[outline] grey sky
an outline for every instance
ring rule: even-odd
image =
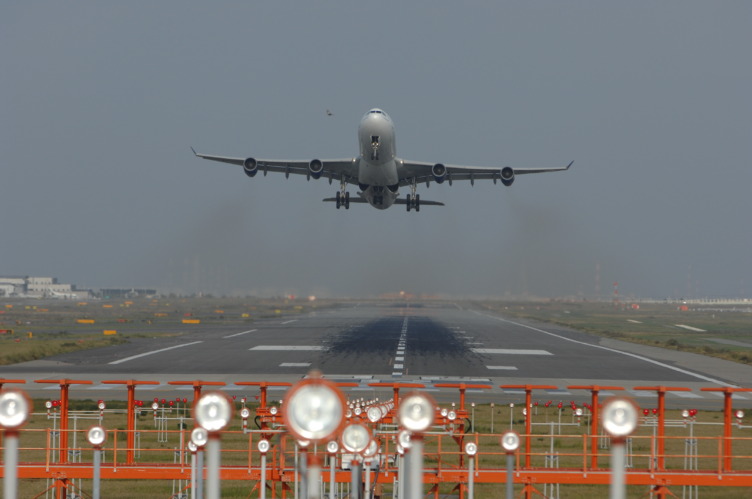
[[[545,296],[594,294],[596,262],[600,264],[601,295],[609,295],[616,280],[622,294],[644,297],[752,295],[752,188],[752,63],[752,2],[455,2],[17,2],[0,8],[0,275],[47,275],[88,287],[157,287],[164,290],[364,296],[393,291],[471,296],[528,293]],[[396,121],[398,156],[416,160],[478,165],[557,166],[576,160],[570,172],[519,177],[511,189],[485,182],[420,187],[421,198],[446,202],[446,207],[426,207],[417,215],[397,206],[383,212],[359,204],[344,212],[320,201],[337,190],[326,182],[271,175],[248,180],[240,169],[193,158],[188,146],[209,154],[300,159],[348,157],[357,154],[356,128],[362,113],[378,105]]]

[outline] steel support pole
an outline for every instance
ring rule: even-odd
[[[5,448],[4,457],[4,476],[3,483],[4,497],[8,499],[17,499],[17,489],[18,479],[17,475],[18,461],[18,434],[14,431],[6,431],[4,443]]]
[[[92,495],[93,499],[100,499],[101,464],[101,455],[102,451],[99,447],[94,449],[93,464],[93,472]]]
[[[468,487],[468,496],[467,494],[468,499],[474,499],[474,457],[470,456],[469,459],[469,464]]]
[[[514,453],[507,453],[507,458],[506,481],[506,499],[514,499],[514,479],[513,475],[514,467]]]
[[[259,495],[260,499],[266,499],[266,453],[262,453],[261,458],[261,467],[260,486],[260,490]]]
[[[418,437],[412,439],[410,448],[407,453],[407,457],[406,466],[407,470],[406,499],[422,499],[423,495],[423,443],[422,438]]]
[[[220,494],[219,468],[220,466],[220,442],[219,435],[210,435],[207,444],[207,486],[206,495],[207,499],[220,499]]]
[[[609,492],[609,499],[625,499],[625,442],[622,440],[612,440],[611,463],[611,480]]]

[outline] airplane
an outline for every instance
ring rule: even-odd
[[[405,205],[408,212],[414,209],[417,213],[423,205],[444,206],[441,202],[422,200],[416,192],[418,184],[424,182],[428,188],[432,181],[439,184],[446,182],[450,185],[456,180],[469,180],[473,185],[475,180],[488,179],[499,181],[506,186],[511,186],[517,175],[569,170],[574,161],[563,167],[533,168],[466,166],[404,160],[396,156],[394,124],[388,114],[379,108],[372,108],[361,119],[358,129],[359,155],[352,158],[336,159],[288,160],[258,159],[253,157],[241,158],[200,154],[191,147],[195,157],[242,166],[247,177],[253,177],[260,171],[266,176],[268,172],[283,173],[287,179],[290,174],[305,175],[308,180],[326,177],[330,184],[335,180],[339,181],[340,187],[334,198],[325,198],[324,202],[334,202],[337,208],[349,209],[351,203],[369,204],[375,208],[382,210],[394,205]],[[358,185],[360,191],[352,198],[347,190],[348,184]],[[408,187],[411,191],[403,198],[399,197],[399,187]]]

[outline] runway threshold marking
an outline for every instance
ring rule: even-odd
[[[290,345],[259,345],[248,349],[251,351],[321,351],[326,349],[322,346],[312,346]]]
[[[110,365],[114,365],[123,363],[139,358],[163,352],[175,349],[202,343],[204,341],[197,341],[193,342],[187,343],[147,352],[110,362],[109,363]]]
[[[255,332],[257,331],[257,329],[253,329],[253,330],[246,331],[238,333],[233,334],[223,337],[223,339],[226,339]]]
[[[480,312],[473,311],[478,314],[493,319],[511,324],[528,329],[557,338],[562,340],[581,345],[627,356],[650,363],[706,381],[722,386],[737,387],[737,385],[730,384],[713,378],[696,373],[674,366],[640,355],[616,349],[584,342],[563,336],[524,324],[512,321]]]
[[[505,349],[483,348],[475,348],[471,349],[474,353],[485,354],[492,354],[515,355],[554,355],[546,350],[538,350],[516,349]]]

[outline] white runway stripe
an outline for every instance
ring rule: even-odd
[[[238,333],[233,334],[223,337],[225,339],[234,337],[250,333],[256,332],[257,330],[258,329],[254,329],[252,330],[246,331]]]
[[[110,362],[109,364],[112,365],[120,364],[126,362],[139,358],[171,350],[197,344],[202,343],[202,341],[197,341],[188,343],[165,348],[144,353],[136,355],[122,359]]]
[[[487,369],[492,370],[517,370],[517,367],[513,366],[486,366]]]
[[[472,351],[476,353],[485,354],[494,354],[517,355],[552,355],[550,352],[543,350],[511,349],[504,349],[482,348],[473,348]]]
[[[312,346],[278,345],[259,345],[248,349],[251,351],[321,351],[326,349],[322,346]]]
[[[310,363],[282,363],[278,366],[281,367],[308,367],[312,364]]]

